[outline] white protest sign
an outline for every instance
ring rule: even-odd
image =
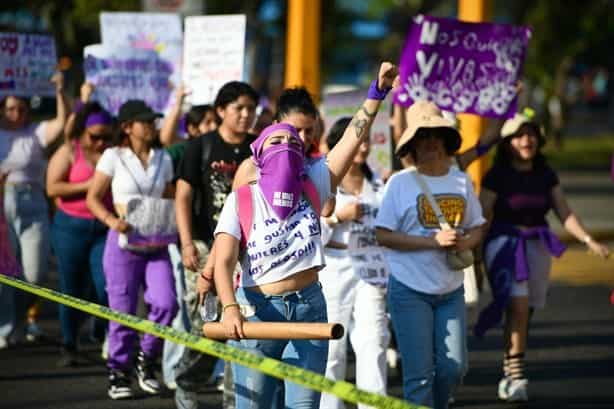
[[[375,119],[371,127],[370,142],[371,140],[371,150],[367,161],[370,167],[376,171],[381,177],[385,175],[392,169],[391,145],[389,115],[390,109],[390,103],[387,98],[382,103]],[[365,99],[367,94],[367,89],[360,89],[355,91],[328,93],[323,96],[322,110],[327,132],[337,120],[343,117],[353,117]]]
[[[243,78],[246,21],[245,15],[213,15],[209,16],[194,16],[185,18],[185,34],[183,80],[185,84],[192,92],[188,100],[195,105],[213,102],[218,91],[226,82]]]
[[[172,72],[172,66],[168,61],[161,59],[156,52],[149,50],[137,50],[125,47],[117,47],[113,48],[103,44],[97,44],[84,47],[84,68],[87,81],[95,85],[95,92],[92,98],[97,101],[113,114],[117,114],[120,106],[129,99],[143,99],[155,112],[162,112],[166,106],[173,90],[169,87],[169,79]]]
[[[55,86],[49,82],[56,69],[57,61],[54,39],[48,35],[13,33],[0,33],[0,96],[10,95],[28,97],[35,95],[44,96],[55,96]]]
[[[172,13],[104,12],[100,14],[101,35],[102,43],[107,49],[131,49],[139,52],[144,51],[155,52],[159,58],[169,64],[172,70],[169,77],[171,90],[167,97],[167,102],[163,111],[167,109],[174,103],[172,88],[179,84],[181,79],[181,66],[183,38],[180,15]],[[121,53],[126,56],[126,50]]]

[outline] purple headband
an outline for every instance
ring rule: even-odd
[[[263,129],[259,136],[250,146],[255,159],[258,160],[262,152],[262,147],[267,138],[273,133],[280,130],[284,130],[290,132],[290,134],[296,138],[300,145],[301,151],[304,151],[304,143],[300,138],[297,131],[294,127],[289,124],[285,123],[276,123],[278,124],[273,124]]]
[[[94,112],[89,114],[86,120],[85,125],[86,128],[91,126],[98,125],[113,125],[113,119],[111,115],[106,111],[102,110],[103,111]]]

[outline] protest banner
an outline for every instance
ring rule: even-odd
[[[16,33],[0,33],[0,96],[10,95],[28,97],[36,95],[41,96],[55,96],[55,87],[50,80],[56,69],[57,62],[54,38],[48,35]]]
[[[101,36],[104,47],[111,50],[122,49],[122,55],[127,57],[127,49],[135,50],[135,54],[143,55],[142,51],[154,52],[160,60],[164,62],[164,67],[170,67],[171,71],[169,77],[171,93],[166,94],[167,100],[164,108],[155,108],[161,111],[166,111],[174,102],[172,89],[180,83],[181,77],[182,44],[183,40],[180,15],[171,13],[155,13],[103,12],[100,16]]]
[[[458,20],[417,15],[410,25],[400,63],[401,88],[395,95],[395,102],[407,107],[417,100],[430,100],[437,104],[441,109],[455,112],[470,113],[496,118],[507,118],[512,116],[516,110],[516,85],[522,70],[526,49],[531,33],[529,28],[504,24],[458,22]]]
[[[155,112],[162,112],[166,107],[172,91],[169,85],[169,79],[172,73],[172,66],[168,61],[161,59],[156,52],[149,50],[137,50],[125,47],[112,48],[102,44],[97,44],[84,47],[84,67],[86,80],[95,86],[93,100],[97,101],[110,112],[116,115],[122,103],[130,99],[143,99]]]
[[[370,167],[374,170],[381,176],[386,175],[392,167],[390,129],[389,119],[390,105],[389,100],[384,100],[374,121],[371,127],[370,142],[371,140],[371,151],[367,160]],[[355,91],[328,93],[324,95],[321,108],[326,130],[325,135],[332,125],[339,119],[346,116],[352,117],[360,107],[367,94],[367,89],[360,89]]]
[[[246,21],[245,15],[213,15],[209,16],[194,16],[185,18],[185,37],[183,78],[185,84],[189,84],[192,93],[188,97],[188,101],[195,105],[208,103],[212,103],[218,91],[226,82],[243,78]]]

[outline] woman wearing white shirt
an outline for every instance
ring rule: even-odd
[[[376,244],[374,223],[383,193],[383,182],[371,172],[366,162],[370,149],[367,137],[360,147],[348,171],[337,190],[336,199],[336,210],[331,217],[322,218],[322,237],[325,244],[324,252],[327,265],[319,275],[327,305],[328,321],[342,323],[346,330],[343,338],[329,343],[326,377],[335,380],[344,380],[346,376],[348,337],[356,357],[356,384],[361,389],[380,394],[386,394],[387,372],[386,351],[390,337],[386,312],[386,291],[388,268],[383,255],[383,249]],[[326,139],[328,150],[333,150],[352,118],[346,117],[338,120],[332,127]],[[321,408],[345,408],[343,401],[331,394],[322,394]],[[361,403],[358,408],[367,408]]]
[[[348,169],[352,158],[366,135],[380,105],[396,76],[396,69],[391,63],[382,63],[377,81],[373,82],[366,100],[335,150],[329,153],[327,161],[318,161],[306,168],[304,146],[295,128],[285,123],[276,124],[266,128],[251,146],[260,174],[256,185],[248,186],[253,208],[252,224],[245,223],[245,232],[237,208],[237,191],[228,196],[216,229],[215,280],[223,311],[222,323],[229,337],[241,341],[233,341],[250,352],[279,359],[322,374],[326,371],[327,341],[305,340],[245,340],[243,334],[243,321],[325,322],[327,318],[325,301],[318,280],[318,272],[324,265],[324,260],[317,208],[324,204],[331,187],[336,188]],[[233,368],[237,409],[271,407],[278,380],[236,364]],[[320,400],[319,393],[289,382],[285,386],[284,407],[299,408],[318,408]],[[232,276],[239,256],[240,240],[245,242],[242,263],[241,282],[235,296]],[[314,203],[313,195],[305,195],[311,200],[304,200],[305,174],[317,190],[319,203]]]
[[[28,282],[39,284],[43,279],[48,267],[50,248],[49,232],[50,228],[49,211],[45,194],[44,175],[47,161],[44,152],[45,148],[56,141],[62,134],[67,115],[61,74],[56,74],[52,79],[56,87],[56,118],[36,123],[30,122],[27,101],[17,96],[5,96],[0,103],[1,116],[0,123],[0,176],[6,176],[4,208],[10,239],[22,268],[23,275]],[[14,308],[16,306],[24,307],[32,301],[33,297],[21,292],[16,293],[11,287],[0,284],[0,348],[7,345],[9,335],[14,331],[16,324],[25,314],[25,308]],[[28,338],[37,336],[40,332],[35,322],[35,316],[29,312],[27,331]],[[24,297],[28,302],[16,301]]]
[[[172,197],[172,184],[173,171],[171,157],[162,149],[153,149],[156,133],[154,122],[161,115],[153,112],[142,100],[131,100],[123,104],[119,111],[118,120],[125,140],[123,146],[105,150],[96,167],[96,171],[87,196],[87,204],[93,214],[110,228],[103,257],[103,264],[109,305],[112,309],[131,314],[136,313],[140,287],[144,287],[144,299],[149,308],[148,319],[163,325],[170,325],[176,313],[177,308],[172,268],[166,246],[160,247],[157,251],[137,252],[120,246],[120,235],[128,233],[131,228],[122,218],[126,213],[129,199],[147,196],[155,198]],[[109,354],[107,365],[109,369],[109,396],[113,399],[131,398],[130,375],[133,363],[132,354],[137,336],[136,331],[110,321],[108,334]],[[162,340],[146,333],[141,339],[136,368],[138,383],[142,390],[150,394],[158,394],[161,388],[154,374],[155,360],[162,350]],[[112,192],[114,205],[117,216],[107,210],[102,200],[110,188]]]
[[[462,251],[471,249],[479,243],[482,237],[481,226],[485,221],[471,183],[466,174],[451,167],[449,158],[460,146],[461,138],[452,121],[445,119],[433,103],[419,100],[407,110],[408,128],[400,139],[396,153],[400,156],[410,153],[416,166],[393,175],[388,182],[376,221],[377,242],[388,249],[386,256],[391,272],[388,288],[388,306],[402,361],[404,398],[412,402],[436,408],[447,408],[450,395],[454,388],[459,383],[467,368],[466,327],[463,281],[463,271],[451,268],[447,261],[446,252],[451,250]],[[418,178],[422,178],[434,197],[447,221],[454,229],[442,230],[428,199],[418,183]]]

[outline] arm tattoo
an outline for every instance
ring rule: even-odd
[[[355,118],[352,122],[353,127],[355,128],[356,136],[358,139],[362,139],[364,130],[365,130],[368,120],[364,119]]]
[[[377,112],[377,110],[371,113],[367,110],[367,109],[364,105],[361,107],[361,111],[366,114],[368,118],[374,118],[376,116]]]

